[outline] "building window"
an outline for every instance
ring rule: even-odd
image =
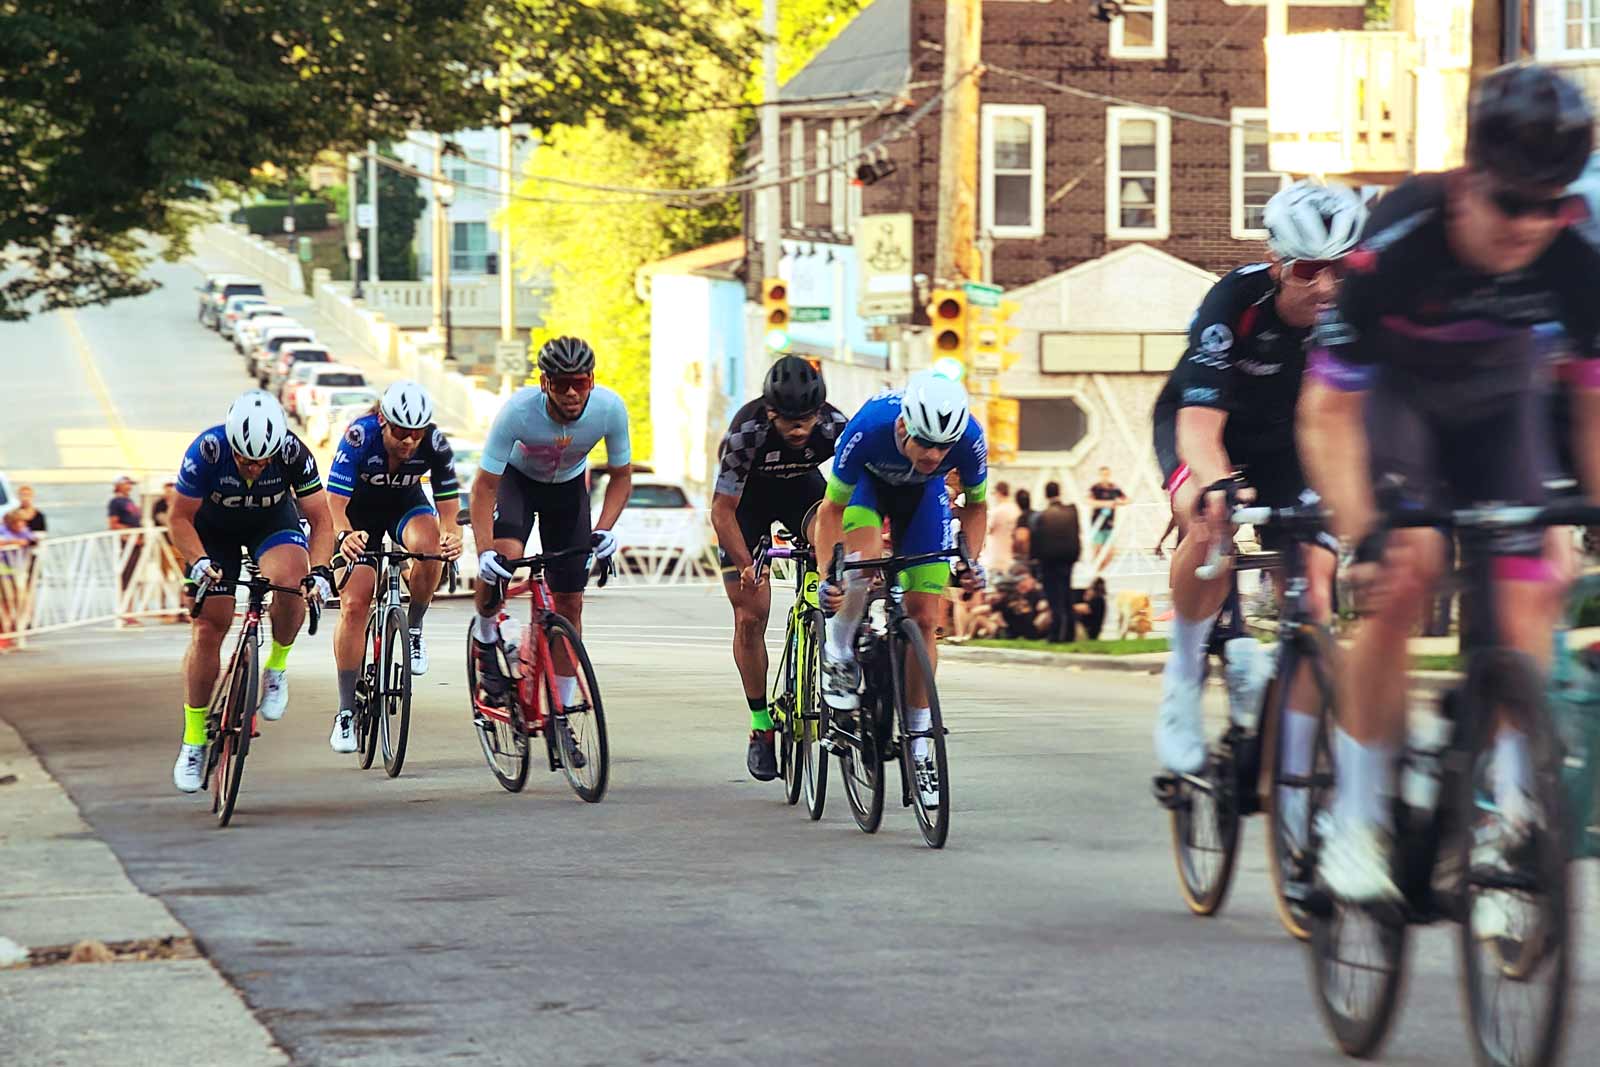
[[[832,197],[830,229],[837,234],[846,234],[849,228],[847,188],[850,175],[853,171],[853,164],[846,163],[845,156],[848,150],[846,144],[846,122],[842,119],[833,119],[830,140],[840,158],[833,161],[839,165],[830,173]]]
[[[1169,236],[1170,173],[1170,117],[1164,113],[1129,107],[1114,106],[1107,109],[1106,224],[1107,237],[1114,239],[1163,240]]]
[[[1087,436],[1089,427],[1088,414],[1073,396],[1023,398],[1019,399],[1018,434],[1018,452],[1062,453],[1071,451]]]
[[[486,222],[454,222],[452,226],[451,259],[451,269],[453,273],[480,274],[487,270],[488,244],[488,228]]]
[[[857,221],[862,213],[862,186],[858,183],[847,179],[846,190],[847,206],[844,233],[854,234]],[[853,176],[862,147],[862,124],[858,123],[853,125],[846,137],[844,148],[847,164],[842,170],[846,175]]]
[[[1562,50],[1570,52],[1588,50],[1600,47],[1600,0],[1565,0],[1561,5],[1562,13]]]
[[[1233,238],[1243,240],[1265,240],[1267,235],[1262,219],[1265,204],[1288,180],[1287,176],[1269,169],[1267,110],[1262,108],[1233,108],[1231,114],[1233,126],[1230,132],[1231,208],[1231,230]]]
[[[816,133],[816,160],[815,165],[818,169],[815,179],[815,195],[817,205],[828,204],[832,175],[831,171],[827,170],[831,163],[831,134],[827,128],[817,128]]]
[[[1121,3],[1121,15],[1112,21],[1110,28],[1109,55],[1114,58],[1143,59],[1160,59],[1166,57],[1166,0],[1132,0]]]
[[[789,209],[789,224],[792,229],[802,229],[806,226],[805,203],[805,182],[796,177],[804,172],[806,143],[804,123],[801,119],[790,122],[790,180],[787,186]]]
[[[985,105],[982,109],[981,138],[981,230],[996,237],[1038,237],[1044,233],[1044,152],[1046,111],[1042,105]]]

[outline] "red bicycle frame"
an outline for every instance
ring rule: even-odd
[[[501,625],[510,620],[507,609],[512,598],[525,591],[529,594],[531,603],[529,623],[524,629],[520,643],[516,682],[517,703],[521,706],[527,719],[526,725],[530,735],[541,734],[545,721],[544,703],[539,699],[541,687],[549,699],[554,699],[554,679],[548,642],[541,622],[545,615],[553,610],[553,599],[541,573],[525,583],[517,583],[508,587],[498,618]],[[475,707],[483,717],[511,725],[510,708],[499,708],[484,703],[474,694]]]

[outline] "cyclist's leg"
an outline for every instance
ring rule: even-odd
[[[298,589],[310,570],[308,550],[305,537],[296,522],[292,529],[281,529],[271,533],[259,543],[254,553],[261,575],[275,585]],[[266,666],[283,669],[290,649],[304,622],[307,611],[305,598],[291,595],[274,595],[270,607],[273,652],[266,662]]]
[[[865,472],[853,490],[842,519],[843,542],[846,561],[881,558],[883,554],[882,533],[883,520],[879,502],[881,487],[874,475]],[[843,574],[844,602],[827,622],[825,648],[826,658],[838,662],[854,662],[854,638],[867,602],[871,579],[867,572],[855,570]],[[828,567],[828,561],[819,558],[819,566]]]
[[[770,614],[771,592],[770,581],[753,588],[746,585],[726,554],[719,549],[724,587],[734,613],[733,655],[750,713],[753,731],[770,731],[773,727],[768,707],[766,685],[769,665],[765,639]],[[746,482],[736,510],[736,518],[747,552],[753,552],[761,537],[769,532],[777,510],[770,487],[762,480],[750,478]]]
[[[506,467],[498,486],[490,546],[504,558],[519,558],[524,554],[526,541],[533,524],[537,503],[535,483],[513,467]],[[499,582],[486,579],[481,573],[476,580],[474,638],[479,644],[491,646],[499,641],[498,614],[501,606],[504,590]],[[498,665],[487,657],[481,669],[490,668],[498,674]],[[483,546],[481,540],[478,545],[480,552]]]
[[[206,554],[223,573],[223,578],[213,589],[191,627],[191,641],[185,656],[185,745],[203,745],[206,741],[205,721],[220,668],[221,649],[234,617],[234,584],[239,578],[242,546],[238,539],[215,527],[197,514],[195,525]],[[186,598],[193,594],[186,582]]]
[[[347,564],[348,576],[342,576],[344,583],[339,593],[340,605],[339,617],[335,625],[333,644],[339,704],[337,711],[350,711],[353,706],[355,689],[363,652],[367,619],[375,586],[375,569],[369,562]],[[347,507],[346,515],[353,529],[364,531],[368,548],[375,552],[383,547],[383,529],[387,524],[360,500],[353,497]]]
[[[418,486],[409,496],[404,510],[394,525],[395,539],[409,551],[426,554],[439,554],[441,535],[438,512]],[[434,560],[414,561],[408,580],[410,596],[408,627],[412,630],[419,630],[440,582],[444,564]]]
[[[554,552],[589,545],[591,538],[591,517],[588,493],[581,475],[566,482],[542,486],[538,510],[542,552]],[[555,610],[570,621],[581,636],[585,586],[588,576],[586,555],[578,554],[563,560],[546,569],[546,579],[550,587]],[[558,696],[564,707],[575,704],[582,698],[577,676],[580,667],[572,661],[567,648],[558,648],[554,654],[553,670],[558,690]]]

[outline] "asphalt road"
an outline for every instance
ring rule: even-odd
[[[892,807],[876,837],[859,833],[835,785],[825,819],[815,825],[744,771],[745,713],[727,648],[729,615],[718,590],[609,590],[594,599],[588,634],[608,709],[615,766],[604,803],[580,804],[559,777],[536,770],[525,794],[506,795],[487,773],[468,724],[459,663],[467,606],[454,601],[429,616],[434,669],[418,683],[415,730],[405,774],[393,782],[326,748],[335,687],[327,637],[303,638],[291,661],[291,711],[253,749],[235,825],[216,830],[205,798],[176,795],[169,776],[181,729],[181,626],[66,634],[0,659],[0,713],[22,733],[143,890],[164,900],[298,1064],[1075,1064],[1296,1065],[1340,1062],[1312,1004],[1304,950],[1279,930],[1268,896],[1261,823],[1251,822],[1232,899],[1219,919],[1191,918],[1177,896],[1165,815],[1149,798],[1153,677],[951,660],[940,677],[950,736],[954,822],[946,850],[926,850],[908,813]],[[186,289],[179,284],[145,300],[74,316],[127,429],[191,437],[244,383],[231,349],[195,325]],[[70,329],[54,317],[0,329],[0,349],[17,354],[18,410],[28,430],[6,429],[0,464],[48,467],[61,430],[107,428]],[[1469,1057],[1452,928],[1421,931],[1406,1001],[1386,1062],[1456,1066]],[[1570,1029],[1568,1063],[1589,1063],[1600,1044],[1600,943],[1593,872],[1585,871],[1582,968]]]

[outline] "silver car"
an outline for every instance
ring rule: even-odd
[[[268,306],[268,301],[262,296],[247,294],[241,294],[229,298],[224,305],[219,319],[218,330],[221,336],[231,339],[236,325],[246,308],[257,306]]]
[[[256,332],[264,322],[273,321],[277,324],[290,323],[295,321],[285,316],[281,307],[268,304],[252,306],[242,313],[240,319],[236,322],[232,338],[235,349],[243,355],[248,355],[256,340]]]

